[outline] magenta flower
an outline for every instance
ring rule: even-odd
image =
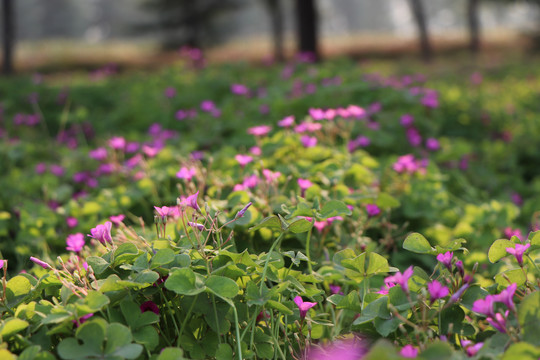
[[[505,249],[509,254],[514,255],[520,267],[523,267],[523,256],[524,254],[531,245],[529,243],[525,245],[519,244],[515,244],[515,248],[507,248]]]
[[[143,145],[142,148],[143,153],[148,157],[151,158],[155,157],[160,151],[160,149],[155,147],[152,147],[147,145]]]
[[[108,142],[109,146],[113,149],[118,150],[123,150],[126,146],[126,140],[122,137],[112,137]]]
[[[401,116],[400,120],[400,124],[404,127],[408,127],[412,125],[414,121],[414,117],[413,116],[409,114],[404,114],[406,115]]]
[[[101,161],[105,160],[107,157],[108,156],[107,151],[105,148],[101,147],[99,148],[98,148],[89,152],[89,157],[96,160]]]
[[[201,231],[205,230],[205,226],[202,224],[194,222],[187,222],[187,225],[193,228],[195,228]]]
[[[428,138],[426,141],[426,148],[431,151],[435,151],[440,149],[440,145],[438,140],[434,138]]]
[[[179,171],[176,173],[176,177],[180,179],[184,179],[187,181],[191,181],[192,177],[196,174],[196,169],[192,167],[190,168],[185,167],[181,167]]]
[[[5,262],[5,260],[0,260],[0,268],[1,270],[4,266]]]
[[[78,220],[74,217],[67,217],[66,219],[66,223],[69,228],[73,228],[78,225]]]
[[[107,243],[111,243],[112,245],[112,239],[111,232],[112,222],[108,221],[104,223],[106,224],[101,224],[96,226],[96,227],[91,229],[91,234],[87,235],[88,236],[97,240],[102,244],[104,245]]]
[[[142,313],[146,312],[147,311],[151,311],[155,313],[157,315],[159,315],[159,309],[157,305],[152,301],[147,301],[140,305],[140,309]]]
[[[515,293],[517,289],[517,283],[513,283],[509,286],[499,294],[494,296],[494,301],[503,303],[504,304],[511,310],[515,310],[515,305],[513,301],[513,298]]]
[[[114,215],[109,217],[109,219],[114,225],[119,226],[125,218],[125,215],[121,214],[117,215]]]
[[[475,355],[481,349],[483,345],[483,342],[482,342],[475,344],[468,340],[461,340],[461,344],[465,350],[468,356],[471,357]]]
[[[406,134],[407,138],[409,142],[412,146],[416,147],[420,145],[422,141],[422,138],[419,132],[416,128],[411,126],[407,129]]]
[[[172,208],[166,206],[160,207],[154,206],[154,207],[158,214],[164,220],[166,219],[172,209]]]
[[[508,309],[504,315],[500,313],[496,313],[494,317],[487,317],[486,319],[489,324],[502,333],[506,333],[506,319],[509,313]]]
[[[356,105],[349,105],[347,108],[348,113],[349,111],[350,116],[354,117],[358,119],[362,118],[366,116],[366,110]]]
[[[522,196],[518,193],[517,192],[513,192],[511,195],[511,199],[514,204],[518,206],[522,206],[523,204],[523,200]]]
[[[489,295],[484,299],[480,299],[476,300],[473,304],[472,311],[476,312],[480,314],[492,317],[494,316],[493,307],[494,300],[494,296],[490,295]]]
[[[403,273],[399,272],[391,276],[386,277],[385,279],[385,283],[390,282],[392,282],[396,284],[399,284],[403,290],[407,293],[409,292],[408,282],[411,277],[412,277],[413,273],[413,268],[411,265],[410,267],[406,269]]]
[[[67,236],[66,243],[67,245],[66,250],[70,251],[77,252],[77,253],[81,251],[85,244],[84,235],[81,233],[75,233],[77,234],[72,234]]]
[[[310,181],[311,180],[299,178],[297,181],[298,184],[301,190],[301,196],[304,197],[305,193],[306,190],[314,184]]]
[[[315,137],[311,137],[307,135],[305,135],[301,137],[301,141],[304,147],[308,148],[313,147],[317,145],[317,138]]]
[[[266,136],[272,129],[272,127],[267,125],[262,125],[258,126],[252,127],[247,130],[247,133],[252,135],[262,137],[262,136]]]
[[[262,150],[261,148],[257,146],[254,146],[249,149],[249,152],[255,156],[260,156],[262,154]]]
[[[216,106],[213,101],[209,100],[205,100],[201,102],[200,106],[201,110],[207,112],[211,112],[216,109]]]
[[[379,207],[375,204],[367,204],[366,207],[366,212],[367,210],[368,217],[373,217],[379,215],[381,211]]]
[[[333,284],[330,284],[329,287],[332,294],[338,294],[342,293],[341,290],[341,286]]]
[[[249,156],[250,155],[237,154],[235,157],[235,158],[242,168],[246,166],[249,163],[253,161],[253,157]]]
[[[77,327],[85,322],[95,314],[91,313],[90,313],[83,316],[81,316],[78,320],[72,320],[72,321],[75,325],[75,327]]]
[[[278,126],[287,128],[293,126],[294,124],[295,119],[294,116],[287,116],[278,122]]]
[[[511,236],[515,236],[521,241],[523,241],[523,237],[522,233],[520,229],[513,229],[510,227],[506,227],[504,230],[504,235],[507,239],[511,239],[513,237]]]
[[[281,175],[281,173],[279,172],[274,172],[268,169],[264,169],[263,168],[262,173],[268,183],[271,183],[277,180]]]
[[[239,84],[232,84],[231,87],[231,92],[236,95],[248,95],[249,93],[249,89],[245,85]]]
[[[47,167],[45,163],[37,163],[35,167],[35,173],[39,175],[39,174],[43,174],[47,169]]]
[[[358,360],[364,358],[370,347],[361,340],[353,339],[352,340],[336,341],[323,347],[313,347],[309,352],[305,359],[314,360],[333,360],[337,359],[342,360]]]
[[[65,171],[63,167],[59,165],[51,165],[50,168],[51,173],[59,177],[63,175]]]
[[[445,252],[447,253],[437,255],[436,259],[440,262],[450,271],[452,270],[452,266],[453,252]]]
[[[36,264],[44,268],[45,269],[52,269],[52,267],[47,263],[41,260],[34,257],[30,257],[30,260]]]
[[[176,94],[177,92],[175,88],[171,87],[167,87],[164,92],[165,97],[170,98],[172,98],[177,95]]]
[[[325,119],[325,111],[321,109],[317,108],[310,108],[308,111],[309,114],[312,119],[316,121]]]
[[[199,193],[199,191],[198,190],[195,194],[188,196],[185,200],[185,204],[190,207],[197,211],[200,211],[200,208],[197,202]]]
[[[446,297],[449,293],[449,289],[445,286],[435,280],[427,284],[428,291],[430,295],[432,304],[435,300],[437,300]]]
[[[300,312],[300,316],[302,319],[305,318],[309,309],[317,305],[317,303],[313,302],[304,302],[301,296],[296,296],[294,299],[295,304],[298,306]]]
[[[409,345],[404,346],[401,350],[400,353],[401,356],[407,358],[416,358],[418,354],[418,349],[409,344]]]

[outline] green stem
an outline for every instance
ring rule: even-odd
[[[260,295],[262,296],[263,289],[267,271],[271,256],[271,254],[276,246],[280,243],[280,242],[283,237],[284,233],[283,231],[272,245],[268,253],[263,270],[262,277],[261,275]]]
[[[528,253],[527,255],[526,253],[526,256],[530,261],[533,265],[538,273],[540,273],[540,270],[537,264],[533,260]]]
[[[178,337],[178,339],[180,339],[184,331],[188,321],[190,317],[194,307],[197,301],[199,295],[197,294],[194,299],[185,317],[183,322],[182,322]]]
[[[308,268],[310,275],[313,271],[311,263],[310,247],[311,237],[313,228],[312,226],[308,232],[306,242],[306,255],[308,259]]]

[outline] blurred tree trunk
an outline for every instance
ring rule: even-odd
[[[420,0],[410,0],[410,4],[416,24],[418,29],[419,43],[420,46],[422,59],[427,62],[431,60],[432,54],[432,49],[429,38],[427,25],[427,21],[422,1]]]
[[[470,43],[469,46],[470,50],[473,54],[477,54],[480,49],[480,27],[478,9],[479,4],[479,0],[468,0],[467,3],[468,29],[469,28]]]
[[[11,74],[13,71],[13,54],[15,38],[14,9],[12,0],[2,0],[3,33],[3,66],[2,70],[3,74]]]
[[[297,35],[298,39],[298,50],[302,53],[309,53],[313,55],[315,60],[319,60],[318,43],[318,34],[317,30],[318,20],[318,16],[316,8],[316,0],[296,0]]]
[[[284,59],[284,40],[283,17],[283,12],[280,0],[265,0],[265,3],[270,14],[271,20],[272,35],[273,39],[274,51],[274,59],[279,62],[282,62]]]

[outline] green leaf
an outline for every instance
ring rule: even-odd
[[[385,319],[391,319],[390,313],[388,309],[388,296],[383,296],[371,302],[366,306],[362,312],[360,317],[356,319],[353,323],[353,325],[358,325],[370,322],[374,319],[378,317]]]
[[[529,343],[522,342],[518,343],[514,343],[505,351],[503,356],[501,360],[517,360],[515,359],[524,360],[536,360],[540,358],[540,348]]]
[[[145,270],[136,275],[134,282],[140,283],[143,284],[152,284],[156,282],[159,278],[159,274],[156,272],[149,270]]]
[[[100,257],[92,256],[90,256],[86,258],[86,259],[88,266],[90,266],[93,270],[96,275],[98,275],[102,273],[108,268],[110,264],[104,259]]]
[[[91,313],[97,312],[110,303],[109,298],[105,295],[97,291],[89,291],[87,296],[83,299],[77,301],[77,308],[86,314]]]
[[[453,350],[449,343],[440,341],[435,341],[427,346],[425,350],[421,354],[421,359],[432,360],[437,360],[450,359],[451,355],[453,354]]]
[[[370,252],[368,255],[368,265],[366,271],[367,274],[370,275],[378,273],[383,272],[385,273],[389,271],[389,267],[387,259],[380,255],[374,252]]]
[[[391,208],[399,207],[400,206],[400,202],[396,199],[390,195],[386,193],[379,193],[379,194],[376,200],[376,205],[379,207],[384,209]]]
[[[531,246],[540,246],[540,231],[530,232],[528,239],[529,238]]]
[[[455,334],[459,334],[462,327],[462,323],[465,318],[465,314],[459,305],[454,305],[449,308],[445,308],[441,313],[441,318],[440,329],[441,333],[448,334],[452,333]]]
[[[260,222],[260,223],[255,226],[250,228],[249,231],[253,231],[262,228],[269,228],[281,231],[282,229],[281,221],[278,217],[274,215],[274,216],[267,217]]]
[[[506,248],[510,248],[508,247],[514,248],[515,244],[512,241],[504,239],[498,239],[491,245],[488,251],[488,258],[491,263],[494,263],[498,261],[502,258],[508,255]]]
[[[299,219],[290,224],[288,228],[290,232],[297,233],[301,233],[309,231],[312,228],[313,224],[309,221],[305,219]]]
[[[382,335],[384,337],[386,337],[391,333],[397,330],[399,326],[402,322],[399,318],[395,317],[393,317],[389,319],[385,319],[378,317],[374,319],[374,325],[378,333]]]
[[[35,360],[38,354],[41,350],[41,346],[37,345],[33,345],[28,347],[22,352],[18,358],[18,360]],[[4,359],[4,358],[0,356],[0,358]]]
[[[152,258],[150,265],[150,268],[154,269],[155,268],[168,264],[174,261],[175,259],[175,254],[173,250],[171,249],[161,249],[156,252],[156,253]]]
[[[184,360],[183,353],[182,349],[178,348],[172,348],[168,347],[170,348],[165,348],[161,350],[160,354],[157,359],[158,360]]]
[[[293,313],[293,311],[283,304],[274,300],[268,300],[267,303],[268,307],[275,309],[286,315],[292,315]]]
[[[391,344],[388,340],[383,339],[376,342],[374,346],[370,350],[368,354],[361,359],[365,360],[402,360],[403,358],[397,352],[396,347]]]
[[[133,337],[134,341],[143,345],[150,351],[154,349],[159,343],[159,337],[157,332],[155,328],[151,326],[145,326],[133,332]],[[146,312],[149,313],[151,312]]]
[[[139,250],[138,249],[133,243],[127,242],[122,244],[114,251],[114,264],[118,265],[119,264],[123,263],[136,258],[139,254]]]
[[[336,216],[347,216],[351,214],[351,212],[344,202],[336,200],[332,200],[324,204],[320,212],[319,217],[325,219]]]
[[[357,291],[355,290],[348,293],[345,297],[344,295],[336,306],[337,309],[346,309],[354,311],[360,313],[362,309],[359,296]]]
[[[417,253],[424,254],[428,254],[434,251],[430,244],[424,236],[418,233],[413,233],[408,235],[403,244],[403,248],[412,252]]]
[[[212,291],[215,294],[223,298],[231,299],[235,297],[239,292],[239,288],[236,282],[229,278],[215,275],[211,275],[205,282],[206,287]]]
[[[176,269],[172,272],[170,274],[169,278],[165,282],[165,287],[170,290],[175,292],[181,295],[195,295],[200,293],[205,290],[205,286],[202,280],[189,268],[179,268],[181,269]]]
[[[521,269],[515,269],[511,270],[508,270],[495,276],[495,280],[498,285],[503,288],[507,287],[513,283],[517,283],[518,286],[525,284],[526,279],[524,274]]]
[[[118,349],[122,347],[131,343],[132,339],[131,331],[123,325],[118,323],[115,323],[108,325],[106,333],[107,341],[107,345],[105,349],[105,353],[109,354],[113,353]]]
[[[25,276],[17,275],[9,280],[6,285],[6,295],[9,300],[13,298],[25,296],[30,293],[32,287],[30,282]]]
[[[342,250],[334,254],[333,258],[333,262],[336,264],[340,266],[345,266],[342,264],[343,260],[356,258],[355,257],[357,256],[355,252],[352,249],[349,248]]]
[[[256,343],[255,346],[256,353],[258,358],[265,359],[272,359],[274,356],[274,347],[272,344],[266,343]]]
[[[523,340],[531,344],[538,346],[540,345],[540,337],[537,335],[540,334],[540,292],[537,291],[526,296],[518,307],[518,319],[522,332]]]
[[[219,345],[215,355],[216,359],[217,360],[232,360],[233,358],[233,351],[230,345],[223,343]]]
[[[3,323],[1,327],[0,334],[3,338],[6,338],[21,331],[25,329],[30,325],[27,321],[16,318],[11,318],[9,319],[8,319]]]

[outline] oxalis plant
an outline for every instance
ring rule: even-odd
[[[537,333],[540,322],[540,301],[536,252],[540,246],[540,232],[534,232],[522,243],[518,237],[496,240],[489,249],[488,260],[500,269],[492,286],[482,287],[479,263],[468,266],[465,239],[434,246],[421,234],[411,233],[403,242],[404,249],[430,259],[434,265],[430,271],[416,265],[402,270],[390,266],[386,257],[359,245],[328,254],[319,263],[311,260],[312,231],[314,222],[337,216],[347,216],[351,210],[342,202],[330,201],[326,203],[299,201],[295,207],[284,208],[284,213],[270,216],[251,228],[252,232],[269,231],[275,236],[269,251],[258,254],[236,248],[233,226],[251,217],[252,203],[247,204],[228,214],[200,201],[196,193],[186,198],[179,198],[176,206],[155,207],[155,237],[151,240],[127,227],[113,228],[110,222],[98,225],[89,232],[98,247],[91,252],[71,239],[72,254],[67,258],[60,257],[54,265],[33,257],[35,276],[24,272],[7,279],[7,260],[1,263],[4,272],[0,302],[2,314],[0,329],[2,358],[39,359],[250,359],[314,359],[469,358],[537,359],[540,355]],[[281,243],[299,238],[306,249],[299,251],[281,251]]]

